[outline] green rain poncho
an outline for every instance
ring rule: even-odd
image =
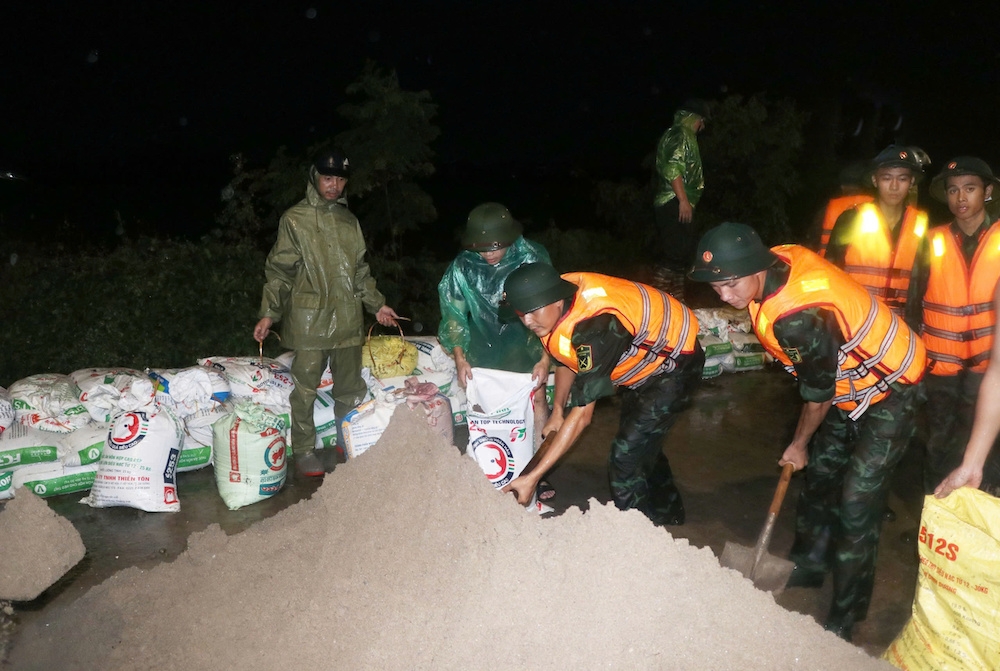
[[[344,199],[335,202],[323,200],[315,186],[316,171],[312,168],[306,197],[284,213],[279,223],[277,239],[264,264],[266,278],[259,315],[281,323],[282,345],[288,349],[321,350],[358,346],[363,343],[363,307],[375,314],[385,303],[385,298],[378,290],[366,259],[366,246],[358,220],[348,209]]]
[[[450,264],[438,286],[442,319],[437,333],[443,349],[450,352],[457,346],[462,348],[470,365],[516,372],[530,372],[542,355],[542,347],[538,338],[518,321],[501,324],[498,317],[498,307],[502,296],[504,283],[509,274],[523,264],[534,262],[551,263],[549,255],[543,246],[519,236],[509,248],[500,262],[492,267],[476,252],[465,250]]]
[[[656,205],[663,205],[676,197],[671,184],[678,176],[682,176],[685,192],[692,207],[696,207],[704,188],[704,177],[700,152],[694,127],[701,116],[686,110],[679,110],[674,114],[673,124],[663,135],[658,144],[656,155],[656,172],[658,176],[658,190],[654,200]]]

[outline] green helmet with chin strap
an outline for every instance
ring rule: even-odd
[[[777,256],[764,244],[755,230],[746,224],[725,222],[707,231],[699,242],[694,262],[687,276],[693,281],[704,282],[724,281],[744,277],[769,268],[778,260]]]
[[[528,313],[574,295],[577,290],[577,286],[563,279],[554,267],[546,263],[536,262],[522,265],[511,273],[505,281],[503,297],[500,304],[500,316],[507,321],[513,320],[517,313]]]

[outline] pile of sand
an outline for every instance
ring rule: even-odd
[[[216,525],[190,537],[188,549],[173,562],[148,571],[128,568],[89,592],[56,617],[22,630],[9,658],[14,669],[141,669],[164,668],[462,669],[495,668],[566,669],[871,669],[892,668],[824,631],[809,617],[785,611],[735,572],[721,568],[711,551],[679,542],[635,511],[622,512],[594,501],[586,515],[574,509],[549,521],[524,512],[510,497],[494,491],[474,463],[443,442],[418,416],[401,406],[380,442],[364,455],[337,468],[314,496],[230,538]]]
[[[25,601],[35,599],[85,556],[85,548],[79,533],[68,520],[52,511],[44,500],[25,488],[18,492],[17,498],[7,502],[0,511],[0,600]]]

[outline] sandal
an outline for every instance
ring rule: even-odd
[[[556,491],[548,481],[544,479],[540,481],[536,491],[537,499],[540,501],[548,501],[553,499],[556,495]]]

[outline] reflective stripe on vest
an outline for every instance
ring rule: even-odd
[[[824,215],[821,232],[820,244],[818,252],[821,256],[825,256],[831,233],[838,218],[846,211],[864,203],[873,202],[873,195],[862,193],[845,195],[833,198],[828,203]]]
[[[771,249],[792,268],[788,281],[779,291],[765,298],[762,303],[751,302],[750,311],[756,334],[765,348],[791,372],[795,373],[793,363],[778,342],[773,329],[774,321],[806,308],[818,307],[829,311],[836,317],[844,342],[839,351],[834,404],[849,412],[849,417],[855,421],[873,404],[881,400],[895,381],[912,384],[921,380],[926,362],[926,352],[919,338],[900,318],[841,270],[812,252],[798,245],[784,245]]]
[[[912,269],[920,241],[927,229],[927,214],[910,206],[906,207],[897,244],[894,250],[891,232],[874,202],[858,206],[859,221],[855,225],[852,238],[845,252],[844,270],[873,294],[886,302],[897,314],[901,314],[906,301]]]
[[[1000,277],[1000,222],[994,222],[980,239],[970,265],[966,264],[960,243],[949,225],[938,226],[931,231],[928,284],[923,301],[923,318],[922,335],[932,364],[931,373],[943,376],[953,375],[965,368],[979,373],[985,371],[992,347],[995,328],[995,315],[993,311],[993,291]]]
[[[632,335],[632,342],[616,364],[610,379],[615,385],[636,388],[654,375],[675,370],[677,356],[694,352],[697,342],[698,322],[693,312],[674,298],[647,285],[595,273],[566,273],[562,278],[576,285],[578,289],[570,308],[542,342],[552,356],[575,372],[579,372],[579,362],[572,341],[573,331],[579,322],[603,314],[613,314]]]

